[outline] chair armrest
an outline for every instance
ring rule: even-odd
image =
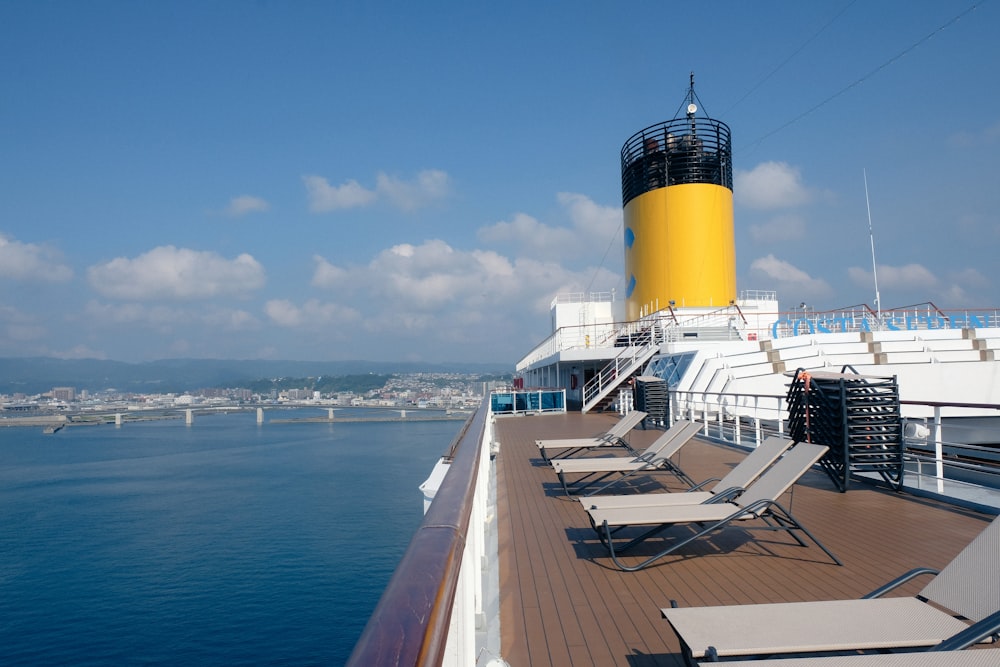
[[[705,504],[713,504],[729,502],[741,495],[746,489],[742,487],[731,487],[714,494],[712,498],[706,501]]]
[[[864,599],[877,598],[918,576],[926,574],[937,575],[940,570],[929,568],[916,568],[909,571],[867,594],[861,598]]]
[[[685,491],[686,493],[700,490],[707,484],[711,482],[715,482],[720,481],[721,478],[709,478],[693,486]]]
[[[985,618],[928,650],[931,651],[941,651],[960,650],[990,638],[995,642],[1000,632],[1000,609]]]

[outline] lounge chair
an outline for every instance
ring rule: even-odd
[[[1000,649],[986,648],[987,649],[960,651],[956,650],[928,651],[900,654],[872,654],[756,660],[748,664],[754,667],[995,667],[1000,664]]]
[[[784,453],[793,444],[790,439],[780,436],[770,436],[748,454],[725,477],[707,479],[693,486],[683,493],[646,493],[615,495],[588,495],[579,499],[584,509],[607,509],[611,508],[712,503],[725,502],[736,497]],[[712,489],[707,491],[703,490],[710,482],[716,482]]]
[[[717,661],[721,658],[862,651],[912,650],[930,647],[943,651],[956,651],[996,636],[1000,629],[1000,518],[997,518],[940,572],[927,568],[912,570],[860,599],[828,601],[662,609],[662,613],[677,635],[689,665],[696,660]],[[937,574],[915,597],[881,597],[903,583],[924,574]],[[995,649],[974,649],[960,653],[989,651],[994,664],[1000,664],[1000,653]]]
[[[561,450],[569,450],[560,452],[565,456],[579,450],[585,450],[600,447],[614,446],[621,447],[634,451],[624,439],[630,431],[645,419],[647,415],[645,412],[636,410],[628,413],[606,432],[593,437],[543,440],[535,440],[543,458],[549,461],[551,452],[557,452]]]
[[[710,503],[644,507],[628,507],[587,510],[592,523],[616,566],[625,571],[637,571],[699,538],[728,527],[735,522],[742,524],[751,520],[762,520],[764,526],[741,526],[745,528],[787,531],[801,546],[807,546],[795,531],[805,534],[838,565],[842,564],[833,553],[820,543],[777,499],[823,456],[828,447],[809,443],[798,443],[752,484],[737,498],[724,503]],[[696,524],[699,528],[695,534],[672,543],[662,551],[635,565],[627,565],[619,560],[618,553],[631,548],[672,527],[681,524]],[[612,534],[626,527],[647,527],[645,532],[621,546],[616,546]]]
[[[603,489],[637,472],[664,470],[671,472],[690,485],[694,484],[680,468],[670,461],[671,457],[693,438],[703,428],[700,424],[684,420],[680,420],[662,434],[641,453],[635,456],[595,458],[563,459],[555,459],[551,462],[567,495],[584,489],[613,475],[618,475],[617,479],[605,485]],[[566,478],[566,474],[579,474],[584,476],[570,484]]]

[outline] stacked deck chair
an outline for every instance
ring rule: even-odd
[[[581,451],[589,450],[599,447],[623,447],[634,452],[625,439],[629,432],[646,418],[646,413],[641,411],[632,411],[627,414],[606,432],[593,437],[544,440],[535,440],[543,459],[550,460],[553,452],[565,456]]]
[[[707,479],[693,486],[683,493],[648,493],[613,495],[587,495],[579,499],[584,509],[604,509],[630,507],[694,504],[726,502],[735,498],[744,492],[747,486],[756,479],[782,455],[793,444],[790,439],[780,436],[770,436],[751,452],[724,477]],[[714,481],[714,485],[709,491],[704,488]]]
[[[1000,518],[996,519],[940,572],[925,567],[912,570],[858,600],[845,600],[663,609],[662,613],[678,636],[688,664],[757,656],[806,655],[818,656],[825,653],[869,651],[878,652],[867,657],[870,662],[838,662],[838,656],[803,663],[816,666],[919,665],[1000,664],[1000,648],[962,649],[991,639],[995,641],[1000,630]],[[937,574],[915,597],[882,597],[887,593],[916,576]],[[930,646],[933,653],[908,653],[897,659],[903,662],[881,662],[885,652],[925,650]],[[920,662],[926,656],[945,655],[944,662]],[[780,660],[780,665],[794,665],[790,658]],[[965,654],[985,654],[982,658],[965,657]]]
[[[797,533],[803,533],[818,546],[838,565],[843,565],[836,556],[813,536],[777,499],[820,459],[827,450],[825,446],[808,443],[798,443],[742,493],[738,498],[722,503],[713,503],[587,509],[592,524],[616,566],[625,571],[634,571],[645,568],[667,555],[702,537],[738,524],[743,529],[779,530],[787,532],[803,547],[807,546]],[[619,554],[673,527],[686,524],[697,526],[696,532],[685,538],[670,542],[665,549],[635,565],[628,565],[620,560]],[[621,545],[615,543],[614,534],[623,529],[633,527],[644,528],[645,532]],[[755,520],[764,525],[744,525]]]
[[[576,493],[613,475],[617,475],[616,479],[600,488],[606,488],[636,473],[662,470],[670,472],[689,485],[693,484],[689,477],[675,464],[668,458],[675,454],[697,434],[701,428],[700,424],[684,420],[680,420],[662,434],[641,453],[635,456],[567,459],[553,459],[551,463],[558,476],[566,494]],[[567,474],[578,474],[584,476],[572,483],[567,482]]]

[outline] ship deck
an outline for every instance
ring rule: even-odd
[[[565,497],[555,472],[539,455],[535,439],[587,436],[604,431],[617,420],[617,415],[571,413],[497,418],[497,506],[500,560],[500,612],[502,655],[512,665],[552,666],[625,665],[632,667],[684,665],[677,639],[659,611],[675,600],[682,606],[721,605],[859,597],[912,568],[922,566],[939,568],[947,564],[993,517],[926,499],[860,484],[841,494],[823,472],[813,469],[780,501],[845,564],[836,566],[817,545],[799,546],[789,535],[731,528],[694,543],[639,572],[618,571],[597,538],[579,501]],[[722,476],[745,453],[696,437],[674,459],[695,480]],[[631,492],[686,488],[670,474],[660,473],[636,477]],[[662,431],[639,429],[631,433],[631,446],[641,450]],[[924,577],[899,589],[898,595],[912,595],[927,582]],[[602,454],[622,455],[624,450],[612,449]]]

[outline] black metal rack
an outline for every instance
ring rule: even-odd
[[[647,413],[644,425],[654,424],[665,428],[669,405],[669,389],[666,381],[660,378],[652,376],[639,376],[635,378],[634,395],[636,409],[643,411]]]
[[[819,463],[842,493],[847,491],[851,473],[876,473],[897,490],[901,487],[903,470],[902,418],[896,377],[861,376],[851,366],[845,366],[840,373],[820,371],[810,372],[800,369],[796,371],[788,390],[789,432],[794,442],[814,442],[831,448]]]

